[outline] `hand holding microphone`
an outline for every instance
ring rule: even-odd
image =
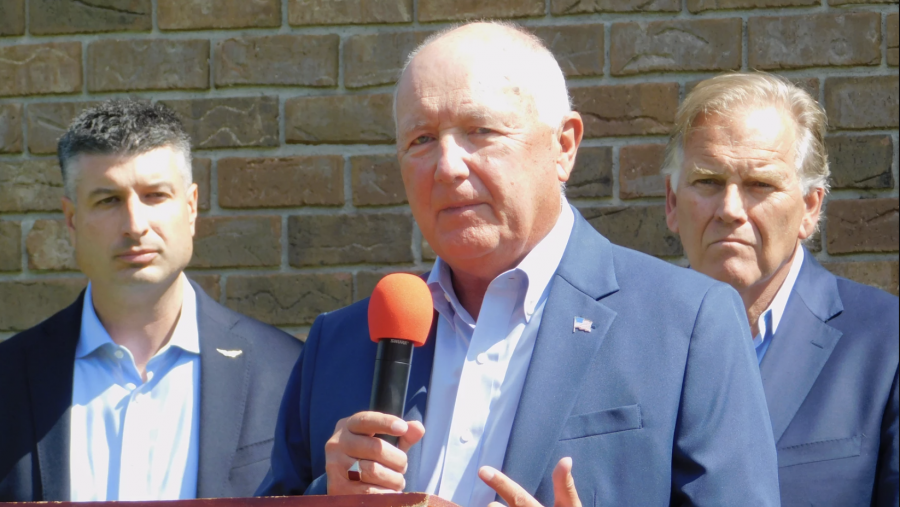
[[[325,445],[328,495],[401,492],[405,486],[404,474],[407,466],[406,451],[421,439],[426,429],[419,421],[407,422],[402,419],[414,346],[424,344],[430,332],[433,316],[433,305],[430,291],[422,279],[414,275],[399,273],[386,276],[377,285],[370,299],[368,313],[370,336],[378,345],[369,411],[359,412],[338,422],[333,435]]]

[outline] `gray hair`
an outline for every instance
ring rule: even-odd
[[[512,22],[493,20],[485,20],[448,27],[432,34],[409,54],[403,67],[394,90],[393,107],[393,117],[396,126],[396,110],[399,86],[402,77],[413,60],[426,46],[461,28],[479,24],[495,27],[505,40],[507,48],[524,53],[528,60],[528,65],[519,70],[529,73],[528,79],[516,84],[531,94],[540,120],[556,131],[560,128],[563,117],[572,110],[571,101],[567,89],[564,75],[556,59],[541,39],[524,28]]]
[[[662,173],[670,177],[672,188],[677,187],[684,160],[684,142],[699,117],[711,115],[733,116],[737,112],[756,106],[774,106],[788,113],[795,123],[797,138],[794,162],[803,194],[807,195],[812,189],[821,188],[827,192],[830,173],[824,141],[827,124],[827,117],[822,107],[805,91],[781,77],[762,72],[724,74],[702,81],[686,96],[677,113],[672,135],[666,147]]]
[[[80,155],[114,155],[135,156],[163,147],[171,147],[183,155],[184,162],[180,168],[185,187],[189,187],[192,182],[190,139],[181,122],[174,112],[162,104],[133,99],[111,99],[81,112],[73,121],[58,142],[58,156],[63,178],[65,195],[74,202],[77,174],[73,174],[73,160]]]

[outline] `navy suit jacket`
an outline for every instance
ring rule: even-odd
[[[268,469],[276,414],[286,381],[302,347],[298,340],[277,329],[231,311],[215,302],[195,283],[200,351],[200,413],[198,497],[228,497],[251,496]],[[72,400],[75,350],[79,336],[84,292],[75,303],[34,327],[0,344],[0,501],[69,501],[70,409]],[[232,359],[217,352],[216,348],[244,351]]]
[[[877,289],[834,276],[826,270],[807,252],[778,329],[760,366],[777,447],[782,504],[787,505],[846,506],[898,506],[898,497],[898,344],[900,313],[898,298]]]
[[[576,213],[576,222],[560,266],[554,276],[501,470],[545,505],[553,505],[552,470],[561,457],[572,456],[577,489],[584,505],[779,505],[775,447],[756,360],[742,302],[733,288],[696,273],[611,244]],[[368,339],[367,299],[316,319],[285,394],[278,420],[271,469],[257,494],[325,494],[326,488],[324,447],[338,420],[368,408],[377,346]],[[414,351],[405,419],[423,421],[434,352],[434,329],[426,345]],[[410,448],[407,487],[418,470],[419,444]],[[593,321],[592,332],[572,331],[577,315]]]

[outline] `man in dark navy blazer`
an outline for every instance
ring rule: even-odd
[[[898,343],[898,297],[830,274],[801,243],[816,231],[829,174],[824,142],[826,112],[804,91],[783,79],[761,73],[724,75],[699,83],[686,98],[678,113],[675,134],[667,147],[667,210],[670,229],[680,234],[691,268],[732,285],[741,294],[752,331],[777,448],[781,496],[783,505],[894,506],[898,504]]]
[[[368,299],[317,318],[284,395],[270,470],[258,495],[374,493],[405,490],[430,492],[465,506],[484,507],[500,497],[510,505],[778,505],[775,452],[767,411],[740,299],[731,288],[704,276],[610,243],[569,206],[559,186],[569,178],[583,131],[581,116],[570,110],[564,77],[552,55],[533,35],[506,23],[474,23],[433,36],[414,55],[399,79],[395,106],[401,171],[413,216],[438,258],[427,280],[437,318],[426,344],[414,352],[404,420],[368,411],[377,346],[368,338]],[[390,434],[400,437],[396,447],[371,435]]]
[[[66,191],[63,206],[78,263],[91,283],[70,307],[0,344],[0,501],[143,500],[251,496],[267,471],[277,410],[285,384],[302,344],[286,333],[220,306],[182,273],[192,254],[192,239],[197,212],[197,185],[191,182],[190,141],[174,114],[162,106],[129,100],[109,101],[80,114],[60,142],[59,154]]]

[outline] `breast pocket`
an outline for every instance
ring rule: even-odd
[[[562,441],[637,429],[642,428],[640,405],[635,404],[569,417],[563,429],[560,439]]]
[[[791,446],[777,449],[778,461],[779,468],[787,467],[809,463],[854,457],[859,456],[861,451],[861,437],[857,435],[849,438],[827,440]]]

